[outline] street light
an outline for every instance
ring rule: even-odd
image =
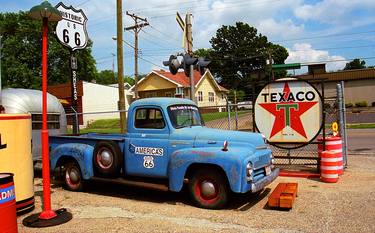
[[[24,219],[23,224],[30,227],[42,227],[58,225],[69,221],[72,217],[72,215],[64,209],[57,210],[56,212],[51,209],[50,186],[50,177],[49,154],[48,129],[47,128],[47,43],[48,21],[58,21],[62,19],[61,13],[47,1],[45,1],[39,5],[35,6],[30,9],[29,16],[34,19],[38,20],[42,19],[43,23],[42,32],[43,30],[42,43],[42,128],[41,132],[42,140],[42,166],[43,188],[43,211],[39,214],[32,215]]]

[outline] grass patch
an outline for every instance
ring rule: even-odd
[[[346,124],[346,128],[349,129],[366,129],[375,128],[375,123],[357,123],[355,124]],[[325,127],[327,129],[331,129],[332,125],[333,124],[326,124]]]
[[[347,128],[350,129],[362,129],[375,128],[375,123],[361,123],[359,124],[347,124]]]
[[[208,122],[214,120],[225,118],[229,117],[228,116],[228,112],[216,112],[212,113],[208,113],[202,114],[202,119],[203,117],[204,122]],[[238,115],[241,115],[249,112],[251,111],[240,111],[239,110]],[[232,117],[230,118],[235,117],[235,112],[231,112],[230,115]]]
[[[97,120],[88,125],[87,129],[88,128],[95,129],[100,129],[115,128],[119,128],[120,126],[120,121],[117,117],[116,119],[105,119]]]

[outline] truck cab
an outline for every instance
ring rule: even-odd
[[[189,191],[194,202],[199,207],[216,209],[224,207],[232,192],[238,193],[257,192],[273,181],[278,175],[279,170],[274,167],[272,152],[261,134],[206,128],[195,102],[186,99],[168,98],[148,98],[135,101],[128,110],[127,134],[88,134],[77,136],[69,136],[51,137],[51,169],[58,169],[62,175],[66,188],[75,191],[82,189],[83,181],[91,179],[121,180],[125,183],[137,184],[140,180],[144,187],[145,182],[165,183],[167,190],[177,192],[181,190],[184,184],[188,185]]]

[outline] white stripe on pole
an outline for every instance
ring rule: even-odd
[[[343,161],[343,158],[342,157],[338,157],[336,158],[321,158],[321,162],[336,162]]]
[[[322,172],[321,177],[326,178],[338,178],[338,174],[327,174],[323,173]]]

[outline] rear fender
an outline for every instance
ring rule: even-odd
[[[93,155],[94,147],[86,144],[76,143],[65,143],[67,144],[62,144],[56,147],[50,152],[51,156],[50,163],[51,161],[51,171],[55,170],[58,162],[61,157],[69,157],[75,160],[80,166],[82,175],[84,179],[90,179],[94,175],[93,168]]]
[[[221,148],[213,147],[207,148],[194,148],[184,149],[176,151],[172,154],[169,166],[169,190],[177,192],[181,190],[183,185],[183,181],[186,175],[187,169],[191,166],[195,164],[205,165],[210,166],[214,165],[219,167],[223,170],[225,174],[231,189],[234,192],[240,192],[241,188],[241,179],[243,172],[242,173],[243,166],[241,161],[236,154],[240,151],[232,149],[231,151],[222,151]]]

